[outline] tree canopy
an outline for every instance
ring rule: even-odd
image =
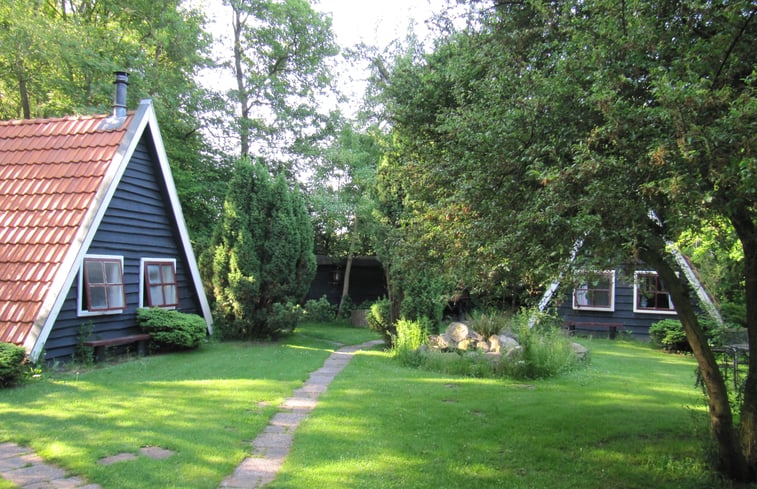
[[[490,289],[500,283],[519,284],[524,291],[542,285],[566,263],[575,242],[583,241],[584,257],[598,267],[641,259],[656,268],[669,288],[709,389],[712,426],[721,446],[720,467],[733,478],[752,479],[757,471],[756,425],[757,363],[751,364],[737,441],[722,379],[665,248],[684,232],[720,218],[731,223],[744,251],[747,322],[750,337],[757,338],[757,248],[753,138],[755,126],[755,69],[756,7],[751,3],[690,1],[671,3],[595,1],[571,2],[481,2],[481,15],[468,29],[443,39],[429,55],[415,52],[395,59],[385,91],[387,116],[392,122],[393,153],[387,161],[385,183],[400,190],[403,236],[416,238],[397,242],[406,256],[425,241],[433,259],[466,283]]]

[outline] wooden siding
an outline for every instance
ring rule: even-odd
[[[634,286],[624,281],[616,273],[615,294],[615,311],[603,311],[573,310],[572,301],[573,285],[567,283],[561,287],[556,297],[560,297],[561,301],[558,307],[558,314],[564,321],[622,323],[625,332],[632,333],[635,338],[646,340],[649,336],[648,330],[652,323],[665,319],[677,319],[675,314],[635,313],[633,309],[634,295]],[[580,335],[580,327],[576,328]]]
[[[387,295],[384,272],[379,261],[370,257],[356,257],[352,265],[350,283],[350,298],[356,306],[368,301],[373,301]],[[317,300],[325,295],[331,304],[339,304],[341,297],[344,280],[343,274],[347,260],[338,261],[319,256],[317,271],[309,289],[306,300]],[[332,277],[335,271],[341,271],[340,280],[335,282]]]
[[[110,338],[139,332],[136,322],[136,313],[139,303],[140,259],[144,257],[157,258],[175,258],[180,301],[178,309],[183,312],[202,314],[191,276],[168,200],[164,191],[165,186],[157,166],[157,159],[149,132],[145,132],[139,143],[89,248],[87,254],[115,255],[124,257],[124,280],[126,287],[127,310],[120,314],[82,317],[77,317],[78,285],[78,275],[70,289],[45,346],[45,358],[49,360],[55,358],[64,359],[71,358],[74,354],[82,332],[91,327],[91,338]]]

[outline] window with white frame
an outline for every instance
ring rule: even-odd
[[[592,273],[587,272],[575,286],[573,292],[573,309],[580,310],[614,311],[615,301],[615,271],[604,271]]]
[[[176,259],[142,258],[141,272],[142,294],[143,300],[141,301],[143,306],[152,307],[174,308],[178,306],[179,302],[177,281],[176,276]]]
[[[634,312],[645,313],[652,313],[675,314],[675,310],[674,305],[669,293],[665,288],[664,284],[656,272],[652,271],[635,271],[634,290]]]
[[[79,276],[79,315],[89,315],[114,314],[122,312],[126,307],[126,301],[123,268],[123,256],[95,255],[86,255],[83,261]]]

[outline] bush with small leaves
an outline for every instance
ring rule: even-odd
[[[153,340],[159,347],[169,350],[180,350],[197,348],[206,336],[207,332],[207,325],[204,319],[198,315],[183,313],[178,311],[158,308],[142,308],[137,311],[137,322],[144,332],[151,334]]]
[[[18,382],[22,376],[23,372],[23,368],[26,358],[25,348],[7,343],[0,343],[0,388],[12,386]]]
[[[305,316],[305,312],[303,308],[297,304],[288,303],[273,303],[268,321],[269,330],[272,340],[283,335],[287,335],[293,332],[297,325]]]
[[[306,302],[304,308],[307,320],[317,322],[328,322],[333,321],[336,317],[336,307],[328,301],[327,297],[325,295],[317,300],[311,299]]]
[[[381,334],[387,343],[391,345],[391,340],[392,336],[396,331],[391,323],[390,314],[391,305],[389,299],[380,299],[373,303],[366,314],[366,320],[370,329]]]

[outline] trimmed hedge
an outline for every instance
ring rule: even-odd
[[[22,347],[7,343],[0,343],[0,388],[12,386],[19,381],[23,374],[23,367],[26,357],[26,350]]]
[[[160,347],[173,350],[180,350],[197,348],[206,336],[207,328],[205,320],[200,316],[177,311],[158,308],[142,308],[137,311],[137,322],[144,332],[151,334],[154,342]]]

